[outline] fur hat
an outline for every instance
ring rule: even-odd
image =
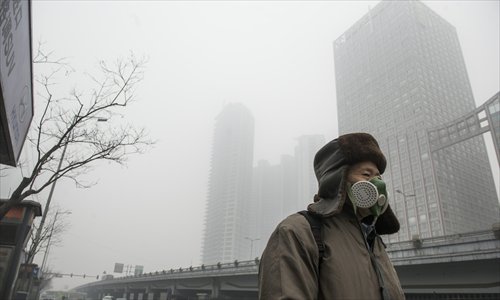
[[[387,163],[385,157],[381,151],[377,142],[369,133],[351,133],[340,136],[335,140],[327,144],[321,149],[317,153],[314,161],[315,167],[330,156],[334,155],[337,149],[339,149],[343,155],[342,161],[344,164],[351,165],[364,161],[370,161],[374,163],[382,174],[385,170]]]
[[[315,202],[309,205],[308,210],[316,214],[326,217],[339,213],[342,209],[345,203],[346,196],[346,178],[349,167],[354,164],[364,161],[370,161],[374,163],[381,174],[385,171],[387,163],[386,159],[379,147],[377,142],[369,133],[349,133],[341,136],[328,143],[317,152],[314,159],[314,169],[316,177],[318,181],[318,192],[315,198]],[[382,227],[379,233],[393,233],[399,231],[399,223],[393,213],[389,208],[380,218]]]
[[[364,161],[370,161],[374,163],[382,174],[385,170],[387,163],[386,159],[381,151],[377,142],[369,133],[349,133],[341,136],[328,143],[317,152],[314,159],[314,169],[316,177],[320,184],[326,174],[345,165],[352,165]]]
[[[381,151],[377,142],[370,134],[364,133],[352,133],[343,135],[338,138],[340,149],[343,153],[347,164],[352,165],[359,162],[366,161],[371,161],[377,166],[381,174],[384,172],[387,164],[385,157]]]

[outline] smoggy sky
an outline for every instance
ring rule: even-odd
[[[51,249],[49,263],[55,271],[96,276],[104,271],[111,272],[115,262],[134,265],[143,265],[146,272],[199,264],[214,119],[225,104],[239,101],[251,110],[255,119],[255,162],[263,158],[277,164],[281,154],[292,154],[296,137],[305,134],[324,134],[328,141],[337,135],[337,122],[333,52],[333,41],[379,1],[274,1],[221,1],[217,2],[205,1],[33,1],[32,18],[34,49],[40,40],[57,55],[66,57],[78,72],[94,73],[98,60],[111,60],[129,55],[130,51],[149,58],[144,79],[137,88],[137,101],[127,108],[126,117],[139,127],[146,127],[157,144],[145,154],[131,157],[126,167],[102,163],[86,176],[99,183],[89,189],[77,189],[71,181],[59,181],[52,202],[62,209],[73,211],[65,218],[70,225],[60,246]],[[499,1],[423,1],[432,9],[456,27],[462,48],[476,102],[479,106],[499,90]],[[86,279],[65,278],[54,281],[54,288],[72,287],[90,281]],[[81,82],[57,85],[58,93],[68,92]],[[45,194],[34,199],[45,203]],[[6,196],[4,183],[2,196]]]

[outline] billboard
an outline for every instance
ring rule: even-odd
[[[117,273],[121,273],[123,272],[124,264],[122,263],[115,263],[114,267],[114,271],[112,272]]]
[[[134,274],[135,276],[142,275],[143,273],[143,266],[141,265],[136,265],[134,269]]]
[[[33,115],[32,68],[31,25],[31,1],[11,0],[0,0],[0,125],[0,163],[15,166],[21,152]]]

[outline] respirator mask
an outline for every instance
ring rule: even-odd
[[[372,178],[368,181],[359,181],[347,187],[347,192],[350,199],[353,204],[356,213],[357,208],[361,208],[368,209],[372,215],[376,218],[382,214],[387,209],[388,203],[388,195],[385,182],[383,181],[381,177],[377,176]]]

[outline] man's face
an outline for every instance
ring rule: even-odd
[[[359,181],[367,181],[376,176],[380,176],[380,173],[377,167],[373,162],[369,161],[364,161],[355,164],[351,166],[349,170],[347,175],[347,179],[348,183],[353,184]]]
[[[359,181],[368,181],[372,178],[376,176],[380,176],[380,173],[377,167],[373,162],[369,161],[365,161],[352,165],[349,170],[347,176],[347,180],[348,184],[353,184]],[[369,209],[365,208],[358,208],[356,211],[360,219],[365,217],[371,214]]]

